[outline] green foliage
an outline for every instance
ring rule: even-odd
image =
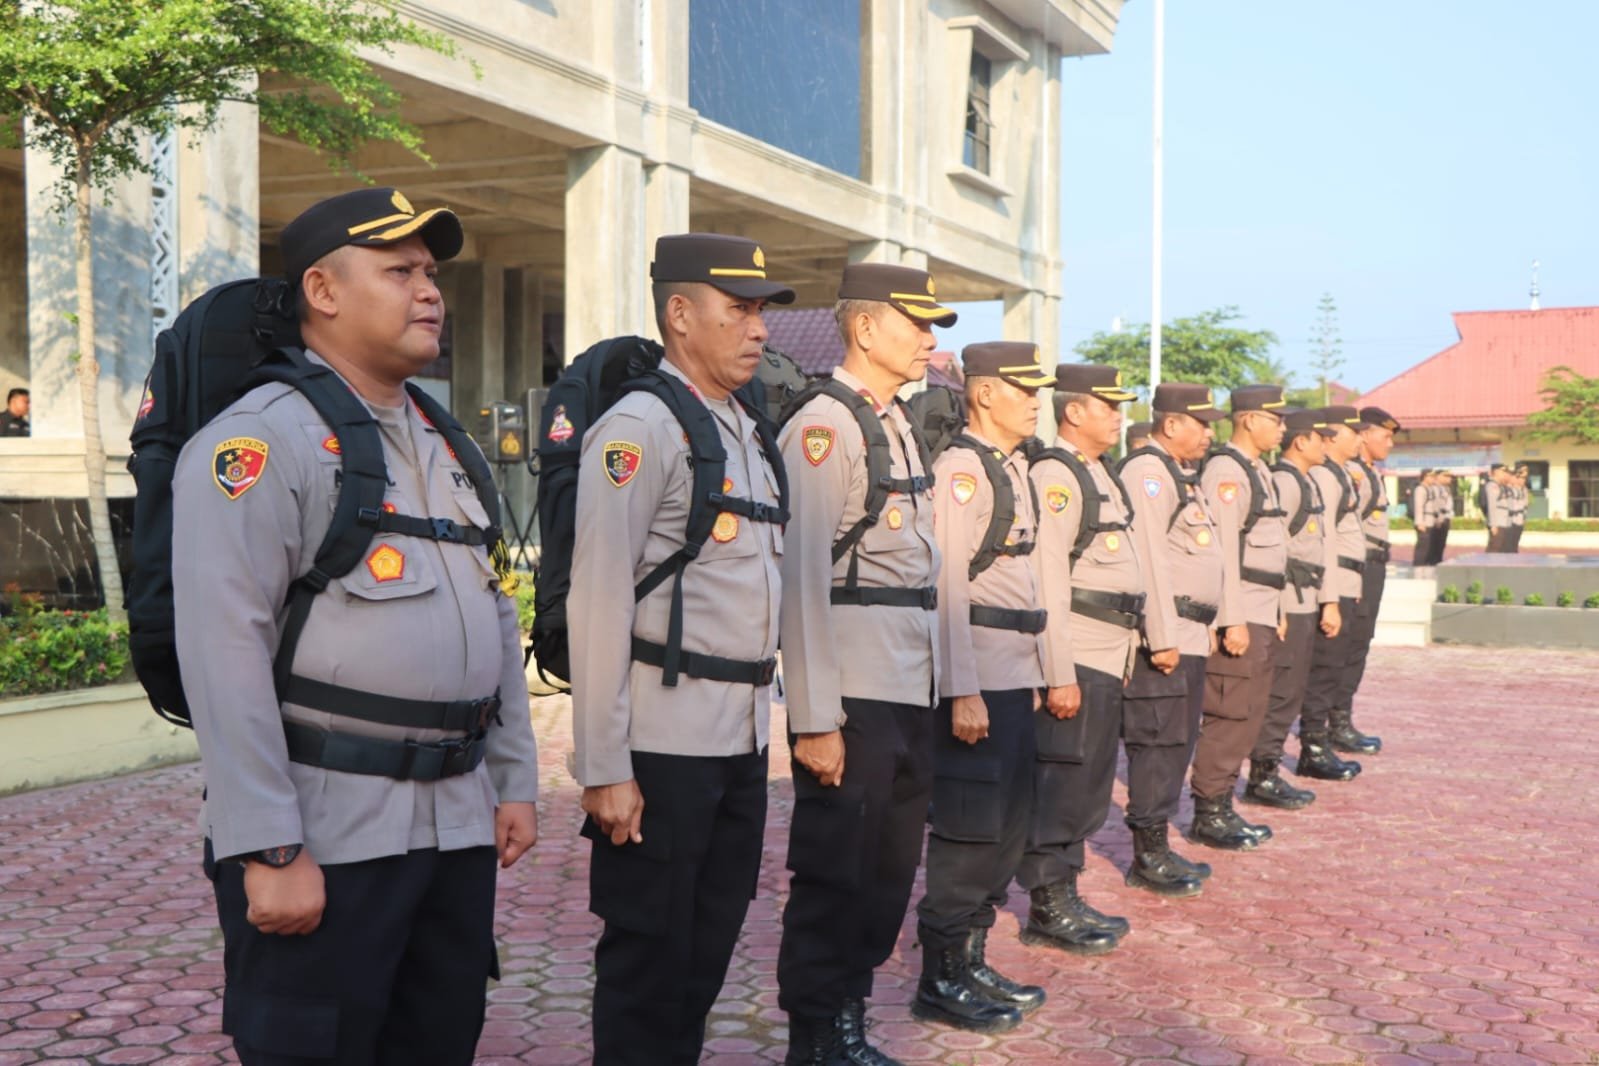
[[[1529,415],[1526,437],[1539,440],[1568,440],[1586,444],[1599,444],[1599,377],[1586,377],[1567,366],[1556,366],[1547,371],[1540,394],[1546,405],[1546,409]]]
[[[1497,586],[1495,592],[1495,603],[1499,605],[1508,605],[1513,603],[1513,594],[1511,589],[1507,586]]]
[[[1461,602],[1461,590],[1456,584],[1448,584],[1442,589],[1439,599],[1440,602],[1453,604]]]
[[[525,637],[530,631],[535,615],[535,597],[536,591],[534,581],[524,577],[519,580],[515,594],[518,617],[518,624],[521,632]]]
[[[1556,602],[1556,606],[1564,608],[1571,607],[1575,604],[1575,594],[1570,591],[1563,591],[1557,594]]]
[[[274,133],[291,136],[342,161],[367,140],[389,140],[421,154],[420,131],[399,116],[400,94],[383,80],[364,55],[392,53],[396,45],[412,45],[453,56],[454,42],[396,15],[393,0],[40,0],[28,3],[0,2],[0,129],[12,129],[20,117],[29,119],[26,138],[64,168],[63,205],[70,202],[73,184],[81,172],[101,188],[125,173],[148,170],[142,138],[178,127],[197,135],[215,125],[221,104],[231,101],[257,104],[262,124]]]
[[[1237,307],[1229,306],[1172,321],[1162,331],[1162,380],[1202,383],[1224,389],[1251,383],[1287,384],[1291,374],[1269,354],[1278,337],[1269,330],[1249,331],[1228,324],[1243,318]],[[1098,333],[1077,345],[1074,351],[1087,361],[1115,366],[1122,372],[1124,384],[1147,386],[1151,327],[1144,323],[1121,333]]]
[[[1335,301],[1330,293],[1323,293],[1318,305],[1318,317],[1312,333],[1312,345],[1310,365],[1317,385],[1316,398],[1308,406],[1327,406],[1330,402],[1330,386],[1344,362],[1341,353],[1341,336],[1338,325],[1338,314]]]
[[[1545,606],[1545,601],[1541,594],[1536,593],[1529,593],[1524,599],[1524,604],[1528,606]]]
[[[1465,602],[1468,604],[1481,604],[1483,601],[1483,594],[1484,590],[1481,581],[1474,581],[1468,584],[1465,594]]]
[[[46,611],[12,594],[13,613],[0,619],[0,698],[32,695],[108,684],[118,680],[129,663],[126,622],[111,622],[105,609],[90,612]]]
[[[1583,603],[1583,608],[1599,608],[1599,591],[1586,597]]]

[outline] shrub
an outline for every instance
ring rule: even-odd
[[[1575,602],[1575,596],[1573,592],[1567,591],[1562,591],[1557,595],[1556,602],[1556,606],[1564,608],[1573,606]]]
[[[1439,598],[1440,602],[1453,604],[1461,602],[1461,590],[1457,585],[1453,584],[1445,585],[1442,590]]]
[[[535,613],[535,584],[528,576],[520,576],[515,595],[517,607],[519,629],[524,637],[530,632]]]
[[[1513,603],[1513,594],[1511,590],[1508,586],[1497,586],[1495,592],[1495,603],[1499,605],[1508,605]]]
[[[119,680],[129,663],[126,623],[111,624],[104,609],[91,612],[43,611],[25,605],[0,621],[0,698],[48,693],[108,684]]]
[[[1585,599],[1583,604],[1584,608],[1599,608],[1599,591],[1590,595]]]
[[[1524,604],[1528,606],[1545,606],[1545,601],[1541,594],[1537,593],[1529,593],[1524,600]]]
[[[1469,604],[1481,604],[1483,601],[1483,584],[1479,581],[1473,581],[1468,584],[1465,594],[1465,602]]]

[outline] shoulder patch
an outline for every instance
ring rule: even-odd
[[[639,445],[623,441],[609,441],[603,446],[602,457],[607,477],[615,487],[622,487],[632,480],[641,465],[643,451]]]
[[[1065,510],[1071,498],[1071,492],[1069,488],[1060,484],[1052,484],[1046,487],[1044,494],[1044,501],[1047,508],[1051,513],[1059,514]]]
[[[1238,483],[1234,482],[1223,482],[1218,485],[1217,493],[1218,497],[1221,502],[1230,504],[1235,501],[1238,495],[1239,487]]]
[[[811,425],[804,428],[802,434],[802,443],[807,461],[814,467],[824,462],[832,452],[835,441],[835,433],[831,427],[820,425]]]
[[[965,505],[972,499],[976,492],[977,482],[975,475],[965,472],[957,472],[951,475],[950,483],[952,496],[958,504]]]
[[[241,437],[228,439],[217,445],[214,454],[214,479],[220,490],[231,499],[237,499],[257,483],[267,463],[269,444],[256,438]]]
[[[1146,496],[1150,498],[1155,498],[1159,496],[1162,486],[1160,479],[1155,476],[1146,476],[1143,480],[1143,486]]]

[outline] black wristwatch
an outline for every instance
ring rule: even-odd
[[[242,858],[244,862],[259,862],[274,868],[280,868],[288,866],[298,857],[302,850],[302,844],[297,843],[288,845],[265,849],[252,853],[245,854]]]

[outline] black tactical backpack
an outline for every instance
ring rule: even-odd
[[[767,415],[768,393],[757,378],[733,394],[755,421],[762,449],[779,482],[779,508],[726,496],[722,489],[727,458],[713,414],[678,378],[659,369],[665,351],[658,342],[632,335],[600,341],[575,358],[549,390],[539,420],[537,509],[541,546],[535,578],[535,611],[530,650],[545,681],[571,682],[571,656],[567,611],[575,535],[579,464],[585,435],[599,417],[627,393],[643,391],[660,399],[681,426],[690,450],[692,488],[683,547],[652,570],[634,587],[637,602],[671,578],[673,582],[671,620],[662,666],[664,686],[676,686],[680,670],[683,575],[710,536],[719,514],[725,511],[758,521],[783,523],[787,520],[788,489],[773,422]]]
[[[407,383],[407,391],[424,416],[442,433],[471,479],[491,523],[487,530],[466,529],[446,520],[392,514],[382,510],[388,475],[376,422],[334,372],[306,358],[292,307],[292,290],[284,279],[246,279],[217,286],[192,302],[156,340],[155,356],[131,435],[129,469],[136,483],[131,572],[127,587],[130,655],[136,672],[158,715],[175,724],[191,727],[189,705],[182,688],[175,639],[172,575],[173,475],[180,450],[195,433],[253,387],[275,381],[292,385],[307,397],[337,439],[342,466],[339,493],[331,522],[311,569],[293,583],[274,668],[279,699],[301,682],[291,674],[295,647],[314,598],[332,580],[354,569],[378,531],[488,546],[503,577],[510,569],[500,533],[498,495],[486,460],[455,419],[423,391]],[[295,700],[313,707],[322,700],[309,697]],[[358,703],[368,694],[353,693]]]
[[[1276,472],[1282,472],[1291,475],[1299,486],[1299,503],[1293,515],[1289,518],[1288,531],[1290,537],[1297,536],[1313,515],[1323,514],[1325,507],[1319,492],[1312,481],[1295,466],[1285,460],[1280,460],[1270,468]]]

